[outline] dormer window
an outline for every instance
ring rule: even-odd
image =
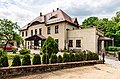
[[[49,20],[52,19],[57,18],[57,14],[55,15],[50,17]]]

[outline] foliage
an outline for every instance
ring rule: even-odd
[[[22,48],[24,49],[22,49],[19,51],[21,55],[28,54],[30,54],[30,50],[28,49]]]
[[[35,54],[32,61],[33,63],[33,65],[41,64],[41,59],[39,54]]]
[[[60,63],[62,63],[63,59],[61,55],[60,54],[57,58],[57,62]]]
[[[80,54],[79,53],[75,53],[75,61],[80,61]]]
[[[8,61],[8,57],[6,56],[1,56],[0,59],[0,67],[8,67],[9,66]]]
[[[110,46],[106,49],[109,51],[119,51],[120,49],[120,47]]]
[[[48,54],[44,53],[42,59],[43,64],[49,64],[49,58]]]
[[[54,53],[52,53],[50,59],[50,63],[52,64],[53,63],[57,63],[57,55]]]
[[[63,55],[63,62],[69,62],[70,60],[69,54],[65,53]]]
[[[25,54],[22,60],[22,65],[31,65],[30,55],[26,54],[26,56]]]
[[[88,52],[87,55],[87,60],[99,60],[99,57],[97,53]]]
[[[12,66],[21,66],[21,62],[20,57],[19,55],[15,55],[13,59]]]
[[[53,38],[49,36],[45,41],[42,47],[43,53],[46,53],[47,52],[49,56],[50,57],[52,53],[58,53],[58,44]]]
[[[115,47],[116,46],[118,46],[119,48],[120,44],[120,39],[119,41],[120,37],[120,11],[116,12],[116,15],[111,18],[113,19],[109,20],[107,19],[109,18],[104,18],[100,19],[96,17],[90,17],[84,20],[82,23],[83,28],[88,28],[92,26],[95,26],[99,29],[104,32],[105,36],[112,38],[114,38]]]
[[[79,55],[80,55],[80,59],[78,60],[82,61],[85,60],[85,56],[83,52],[80,52]]]
[[[7,52],[3,51],[4,50],[0,49],[0,57],[3,56],[7,56]]]
[[[0,37],[1,35],[3,39],[4,37],[6,42],[4,50],[6,50],[6,46],[9,42],[10,41],[14,40],[13,39],[13,36],[14,38],[17,33],[18,28],[19,30],[19,25],[18,27],[17,23],[13,23],[13,22],[7,19],[0,19]]]
[[[73,53],[71,53],[69,54],[70,60],[70,62],[74,62],[75,61],[75,57]]]
[[[17,49],[15,48],[13,48],[12,51],[14,54],[16,53]]]

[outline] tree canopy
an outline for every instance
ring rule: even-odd
[[[19,34],[17,34],[17,32],[19,28],[19,25],[18,27],[17,23],[12,22],[11,20],[5,19],[0,19],[0,38],[5,40],[6,42],[4,51],[6,49],[6,45],[10,42],[9,41],[15,40],[18,41],[18,39],[20,40],[19,41],[22,39],[19,39],[20,38]],[[17,37],[18,37],[18,38],[17,38]]]
[[[82,23],[83,28],[88,28],[94,26],[95,26],[99,29],[104,32],[105,36],[112,38],[114,38],[115,44],[115,46],[120,46],[120,11],[118,12],[117,12],[115,16],[113,16],[111,20],[108,20],[108,18],[104,18],[100,19],[97,17],[90,17],[84,20]]]

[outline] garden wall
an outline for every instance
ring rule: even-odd
[[[83,66],[90,65],[98,64],[102,64],[102,60],[95,60],[91,61],[88,61],[74,62],[61,63],[51,64],[46,64],[36,65],[22,66],[10,67],[6,67],[0,68],[0,78],[7,78],[15,76],[30,75],[28,74],[41,73],[48,72],[57,70],[62,69],[70,68]]]

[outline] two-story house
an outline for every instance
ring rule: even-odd
[[[77,18],[72,18],[60,9],[58,7],[57,10],[46,14],[44,15],[43,16],[41,12],[40,15],[29,23],[20,29],[20,33],[23,38],[25,41],[25,46],[28,48],[34,48],[32,47],[36,46],[40,48],[43,44],[43,43],[48,36],[50,36],[54,38],[58,43],[59,50],[61,49],[63,50],[65,48],[71,50],[69,49],[82,50],[89,50],[93,52],[97,52],[97,51],[102,49],[103,47],[104,49],[104,40],[111,40],[108,38],[104,37],[104,36],[103,32],[100,31],[94,27],[92,28],[81,29],[81,28],[78,23]]]

